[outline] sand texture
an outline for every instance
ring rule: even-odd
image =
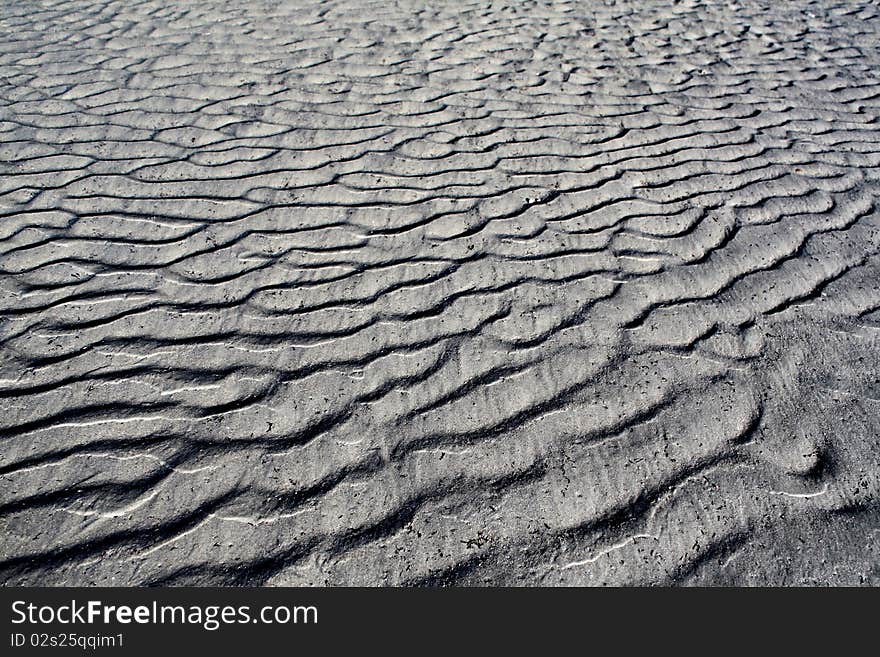
[[[0,22],[0,581],[9,584],[428,585],[879,584],[880,573],[880,7],[876,2],[754,0],[524,1],[1,1]]]

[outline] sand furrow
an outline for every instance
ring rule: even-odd
[[[752,0],[452,2],[264,1],[64,0],[36,4],[4,0],[0,4],[0,436],[0,579],[8,584],[725,584],[877,584],[880,402],[880,12],[872,2]]]

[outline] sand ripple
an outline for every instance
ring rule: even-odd
[[[874,3],[817,1],[418,2],[72,1],[32,3],[0,2],[0,478],[0,579],[13,584],[418,584],[877,583],[880,576],[880,283],[880,11]]]

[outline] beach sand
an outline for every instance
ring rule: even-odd
[[[124,1],[4,2],[0,6],[0,580],[8,585],[651,585],[878,584],[880,575],[880,7],[853,1],[366,2]]]

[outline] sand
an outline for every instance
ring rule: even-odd
[[[0,2],[0,518],[0,582],[20,584],[436,585],[879,584],[880,565],[880,10],[875,3],[847,1],[387,2],[110,1],[14,2]]]

